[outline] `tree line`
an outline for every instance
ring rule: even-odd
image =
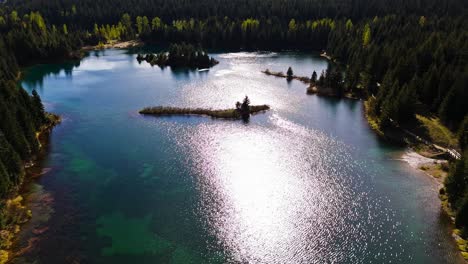
[[[40,11],[48,20],[52,24],[72,24],[78,27],[91,28],[94,23],[103,24],[114,24],[125,12],[134,17],[140,16],[159,17],[165,21],[171,21],[179,19],[186,19],[205,20],[211,17],[222,18],[226,17],[244,20],[250,18],[273,18],[283,21],[288,21],[292,18],[303,21],[310,19],[314,20],[324,18],[347,18],[358,20],[391,14],[427,16],[432,15],[444,15],[453,16],[462,14],[468,5],[467,1],[457,0],[447,0],[443,1],[431,0],[351,0],[347,1],[339,0],[239,0],[235,1],[225,0],[155,0],[151,1],[145,0],[129,0],[125,1],[105,0],[58,0],[54,1],[46,0],[29,1],[25,0],[7,0],[7,8],[23,13],[28,13],[32,11]]]

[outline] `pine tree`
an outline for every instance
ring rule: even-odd
[[[32,102],[35,115],[35,119],[36,127],[39,128],[46,120],[45,114],[45,110],[40,97],[36,91],[37,90],[33,90],[32,93]]]
[[[287,71],[287,77],[288,79],[292,79],[293,75],[293,71],[291,67],[289,67]]]
[[[317,80],[317,75],[316,71],[313,71],[311,78],[311,82],[315,83]]]

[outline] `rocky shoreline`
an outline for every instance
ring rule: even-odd
[[[25,180],[16,187],[11,193],[8,199],[2,201],[5,205],[1,213],[8,222],[4,229],[0,230],[0,264],[7,263],[12,256],[10,249],[17,235],[21,230],[21,226],[29,221],[32,217],[32,213],[25,203],[21,192],[20,191],[22,187],[29,178],[32,177],[31,173],[28,169],[35,166],[38,156],[33,156],[29,161],[24,162],[24,171],[22,172]],[[40,151],[43,151],[50,133],[54,127],[61,122],[60,116],[46,112],[46,116],[48,120],[46,124],[41,127],[39,131],[36,132],[36,137],[39,142]]]

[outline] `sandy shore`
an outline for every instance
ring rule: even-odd
[[[82,50],[87,51],[93,50],[108,49],[112,48],[121,49],[136,47],[141,47],[144,43],[138,40],[131,40],[129,41],[111,41],[107,43],[102,45],[88,46],[83,47]]]
[[[447,163],[447,160],[434,159],[423,156],[412,150],[408,150],[402,155],[401,160],[405,161],[412,167],[423,171],[427,174],[435,178],[439,183],[442,186],[446,176],[447,176],[447,172],[442,169],[443,165]]]
[[[401,156],[401,160],[405,161],[411,166],[418,169],[423,171],[427,174],[433,177],[438,183],[440,188],[443,188],[444,184],[444,181],[447,176],[447,169],[444,170],[443,168],[447,162],[446,160],[434,159],[428,158],[423,156],[419,154],[414,151],[410,150],[405,153]],[[461,230],[455,228],[455,225],[452,230],[452,235],[462,256],[465,260],[465,263],[468,263],[468,241],[461,237]],[[454,225],[455,223],[455,214],[452,210],[448,203],[447,197],[444,191],[439,192],[439,197],[441,200],[441,205],[443,210],[447,213],[451,220]]]

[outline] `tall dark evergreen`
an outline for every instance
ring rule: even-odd
[[[313,71],[312,75],[311,76],[311,82],[315,83],[317,80],[317,75],[316,71]]]
[[[293,75],[293,71],[291,67],[289,67],[286,74],[287,74],[287,78],[290,79],[292,79]]]

